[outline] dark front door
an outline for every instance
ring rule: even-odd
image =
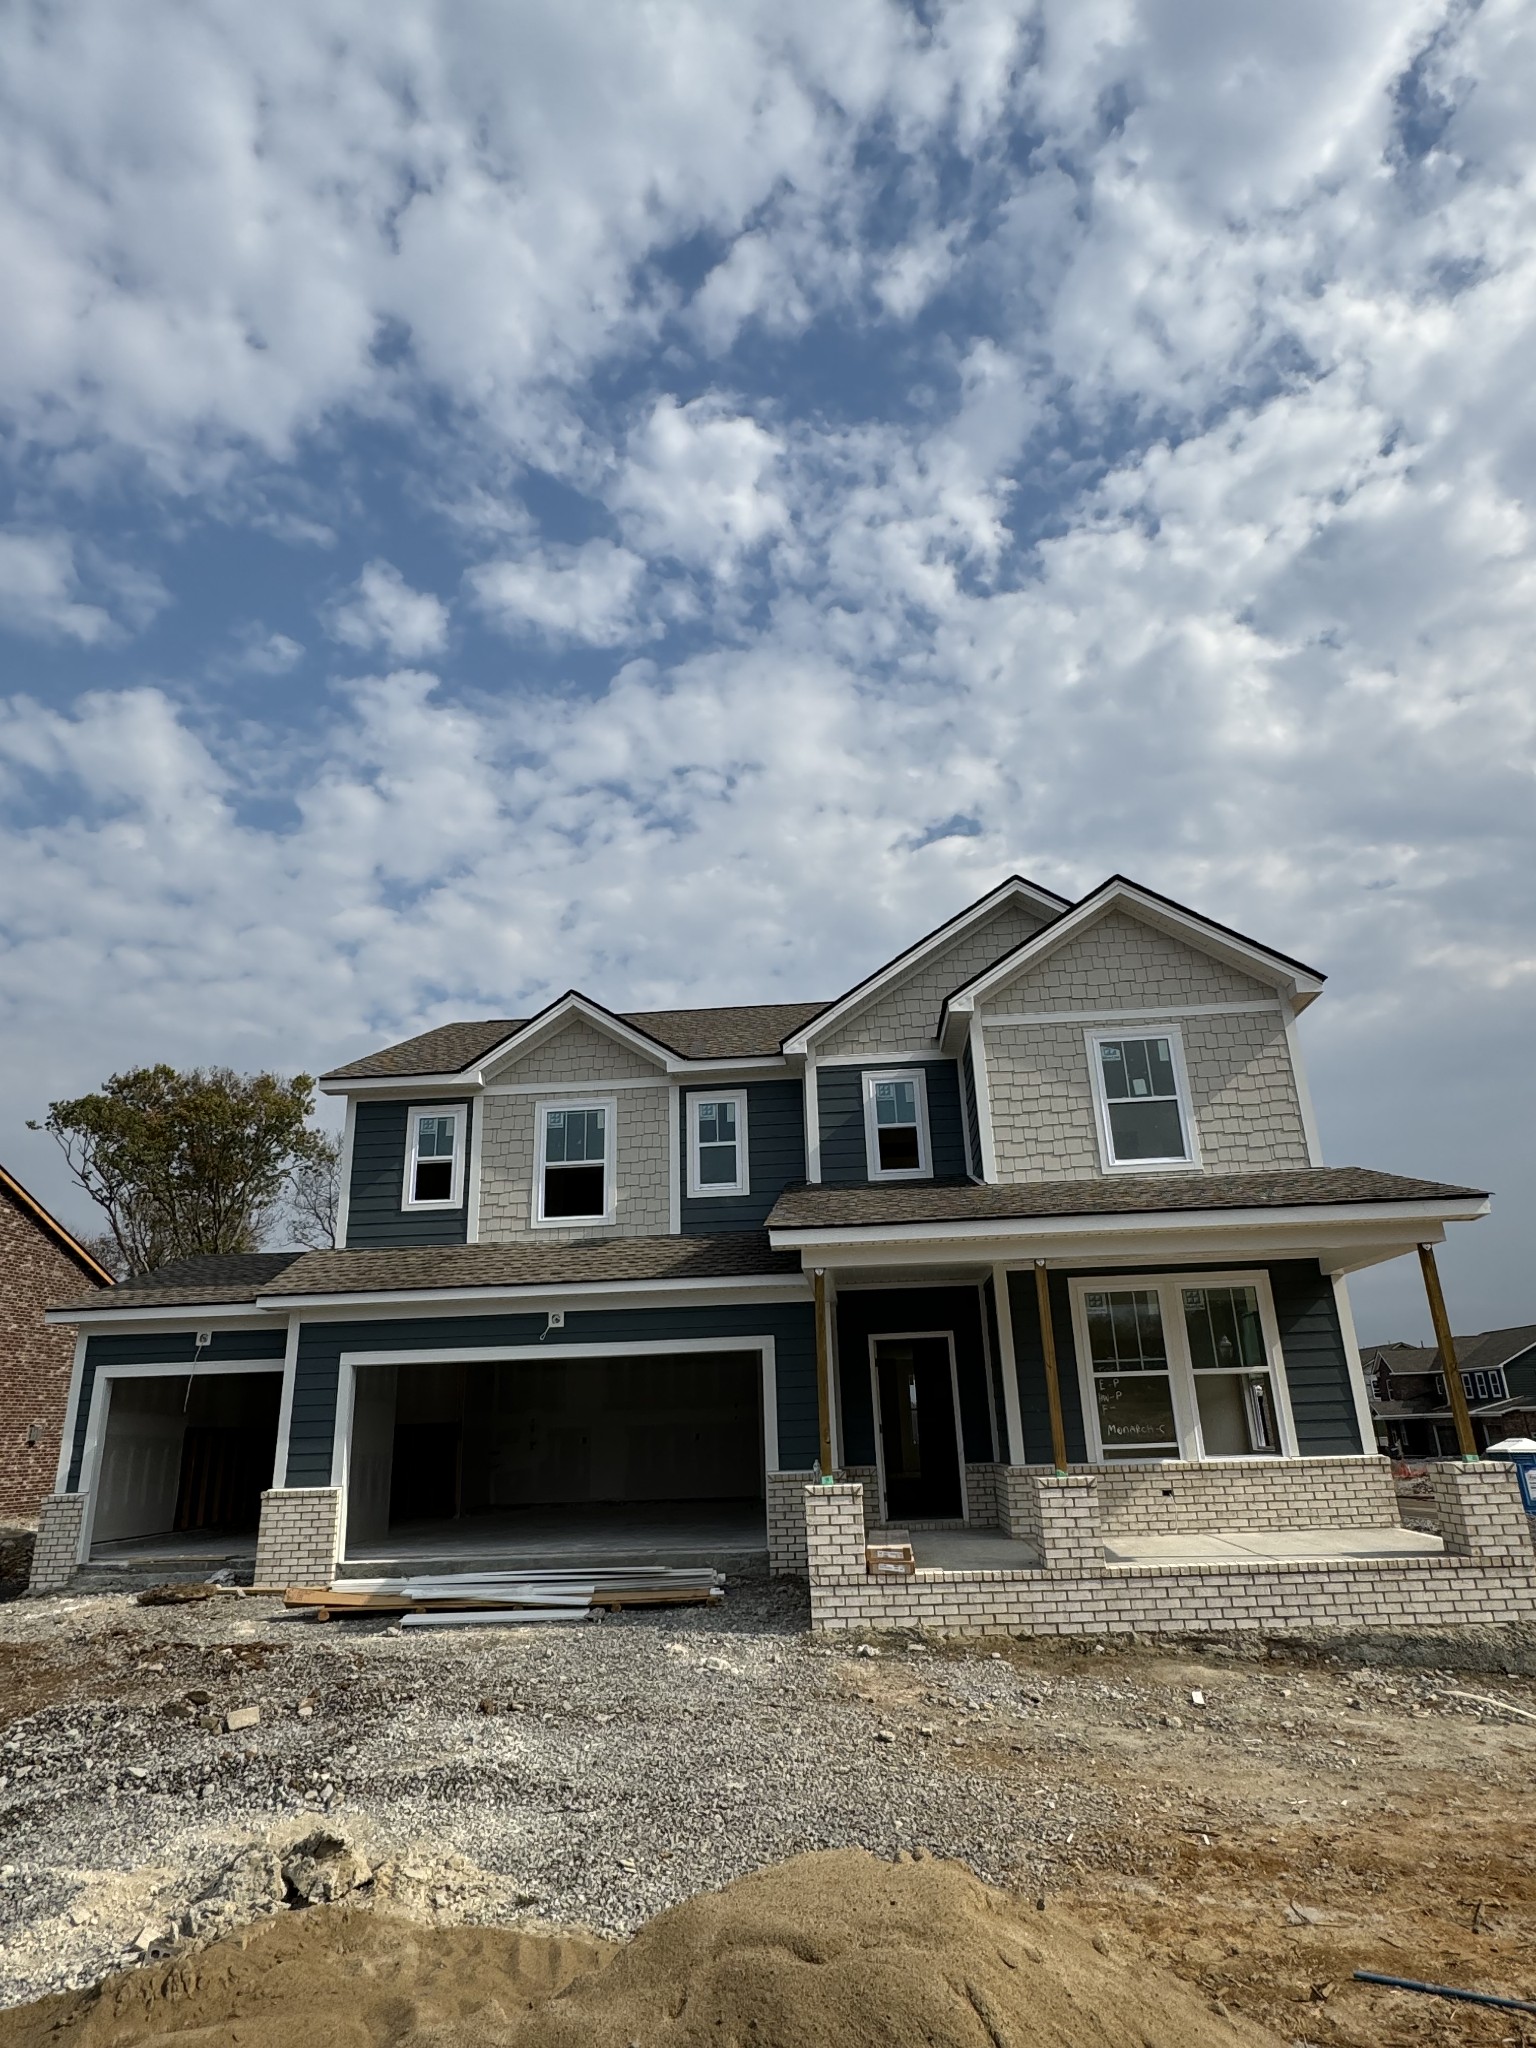
[[[885,1482],[885,1512],[890,1521],[959,1519],[963,1511],[950,1346],[948,1337],[878,1338],[875,1343],[875,1380]]]

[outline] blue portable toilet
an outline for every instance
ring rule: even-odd
[[[1536,1438],[1509,1438],[1489,1446],[1484,1455],[1515,1464],[1525,1509],[1528,1515],[1536,1518]]]

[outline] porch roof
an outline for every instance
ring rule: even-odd
[[[770,1233],[824,1229],[879,1229],[902,1225],[1070,1218],[1103,1218],[1161,1213],[1273,1209],[1364,1204],[1480,1203],[1488,1199],[1485,1191],[1353,1167],[1283,1169],[1266,1173],[1140,1175],[996,1185],[970,1183],[798,1184],[785,1190],[767,1219]]]
[[[186,1259],[113,1289],[107,1301],[117,1312],[234,1304],[286,1309],[292,1302],[345,1297],[475,1291],[490,1293],[543,1289],[801,1279],[801,1264],[796,1254],[773,1249],[765,1231],[684,1236],[632,1236],[549,1243],[528,1242],[366,1250],[362,1249]],[[98,1295],[50,1307],[50,1318],[99,1320],[104,1297]]]

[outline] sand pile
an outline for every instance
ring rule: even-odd
[[[799,1857],[663,1913],[622,1947],[583,1936],[486,1929],[433,1929],[366,1911],[322,1907],[281,1917],[168,1965],[107,1979],[97,1991],[50,1999],[0,2016],[0,2048],[219,2048],[289,2048],[688,2048],[1110,2048],[1272,2048],[1276,2037],[1213,2011],[1201,1995],[1141,1961],[1127,1943],[990,1891],[959,1866],[927,1860],[892,1865],[854,1850]]]

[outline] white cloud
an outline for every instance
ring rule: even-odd
[[[380,421],[429,436],[473,600],[507,632],[615,650],[608,687],[459,698],[443,605],[381,559],[338,606],[331,629],[385,667],[442,660],[441,685],[411,668],[371,680],[318,732],[208,732],[197,707],[123,687],[61,711],[18,701],[0,724],[0,772],[21,809],[0,857],[4,1024],[27,1107],[132,1052],[322,1062],[450,1014],[507,1013],[574,979],[614,1003],[828,994],[1015,864],[1072,890],[1119,866],[1339,973],[1305,1027],[1331,1154],[1525,1189],[1536,890],[1530,853],[1536,722],[1526,651],[1536,640],[1536,145],[1536,33],[1527,7],[1305,1],[1267,15],[1116,0],[1051,0],[1026,46],[1013,5],[882,6],[669,7],[665,39],[645,15],[466,5],[400,13],[340,1],[255,25],[238,11],[57,9],[9,47],[12,100],[0,125],[0,229],[21,287],[0,346],[0,407],[82,493],[129,450],[196,501],[305,437]],[[86,644],[122,606],[50,512],[0,564],[0,601]],[[619,539],[564,546],[520,502],[530,465],[605,506]],[[1504,1222],[1469,1236],[1487,1321],[1528,1317]],[[250,804],[255,760],[294,805],[276,822]],[[686,655],[662,636],[684,586],[694,607]],[[304,518],[346,529],[350,483]]]
[[[246,621],[235,630],[235,651],[214,665],[217,673],[277,676],[288,673],[302,658],[305,650],[300,642],[257,621]]]
[[[605,540],[592,540],[579,547],[551,547],[519,559],[502,559],[477,566],[466,578],[480,607],[509,634],[533,633],[595,646],[614,646],[636,633],[636,596],[645,565],[636,554]]]
[[[327,630],[335,640],[364,652],[382,650],[390,659],[411,660],[439,652],[447,642],[448,609],[433,595],[411,589],[398,569],[387,561],[375,560],[365,565],[350,600],[333,606],[325,619]]]
[[[45,637],[61,637],[94,646],[115,638],[119,629],[109,613],[99,605],[80,602],[72,542],[62,533],[35,533],[0,530],[0,621],[14,630]]]
[[[789,511],[774,479],[783,444],[752,418],[730,412],[715,400],[701,399],[683,406],[664,398],[630,438],[628,460],[609,498],[637,545],[726,575],[741,555],[786,529]]]

